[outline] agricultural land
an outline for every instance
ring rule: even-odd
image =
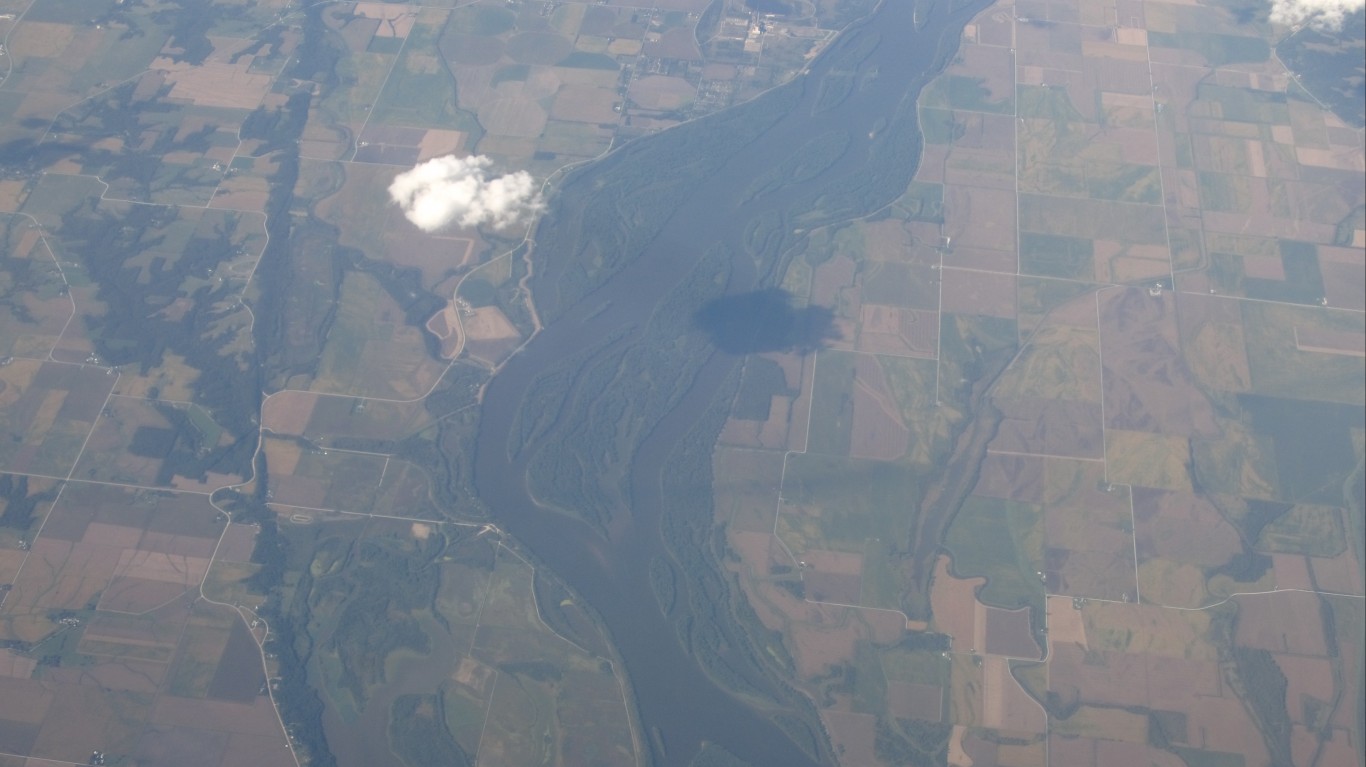
[[[744,299],[800,330],[737,347],[723,402],[705,403],[658,484],[666,556],[651,562],[647,587],[707,679],[764,715],[813,758],[843,766],[1350,767],[1366,759],[1366,550],[1366,157],[1359,89],[1324,73],[1360,57],[1360,11],[1340,33],[1272,24],[1263,5],[1231,0],[1000,0],[973,18],[917,100],[869,132],[870,158],[890,170],[750,222],[747,253],[702,252],[640,324],[613,330],[534,380],[517,420],[535,500],[609,537],[628,525],[629,465],[711,355],[701,301],[725,322],[731,259],[754,262],[761,289]],[[743,161],[821,54],[843,57],[822,87],[834,105],[892,71],[854,83],[864,52],[839,48],[839,32],[872,10],[872,0],[442,1],[431,3],[0,0],[0,767],[646,765],[668,745],[641,723],[629,669],[594,605],[501,526],[474,486],[483,394],[510,359],[662,232],[682,189]],[[526,171],[545,196],[548,224],[415,229],[386,191],[401,171],[447,155],[485,155],[499,172]],[[848,130],[807,138],[798,155],[735,192],[750,209],[842,162]],[[739,764],[722,747],[704,743],[691,766]]]
[[[976,765],[1359,765],[1362,744],[1363,282],[1366,277],[1362,121],[1342,94],[1311,93],[1272,51],[1286,32],[1258,18],[1262,11],[1202,3],[1042,2],[998,2],[968,25],[958,57],[919,101],[926,154],[902,199],[869,217],[812,234],[812,246],[788,268],[784,286],[814,305],[834,306],[841,339],[811,355],[771,353],[752,357],[714,457],[716,522],[725,528],[733,567],[762,624],[782,634],[799,682],[814,699],[842,763]]]

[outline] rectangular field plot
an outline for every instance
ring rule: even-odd
[[[202,206],[210,201],[239,144],[237,128],[264,95],[274,77],[241,73],[248,80],[239,84],[242,93],[230,97],[231,89],[211,85],[218,74],[211,69],[191,70],[165,62],[171,69],[148,72],[138,80],[122,84],[64,112],[54,123],[50,135],[62,145],[81,148],[60,166],[65,171],[101,177],[109,184],[109,197],[126,200]],[[138,123],[130,129],[121,120],[131,113],[139,116]],[[140,140],[125,143],[130,130]]]
[[[553,759],[560,748],[576,754],[589,754],[592,764],[630,764],[633,757],[620,688],[610,669],[549,630],[539,618],[532,595],[534,572],[524,563],[501,551],[491,579],[479,630],[469,657],[502,671],[489,703],[489,723],[479,747],[506,756],[513,764]]]
[[[812,551],[842,552],[847,556],[827,558],[832,566],[824,573],[829,583],[823,601],[898,609],[901,601],[901,577],[894,565],[915,521],[919,484],[916,471],[904,464],[808,454],[795,454],[789,457],[783,487],[777,534],[799,560]]]
[[[222,524],[214,520],[217,513],[203,496],[155,491],[131,490],[78,482],[69,483],[49,517],[0,612],[0,625],[12,637],[35,642],[58,628],[57,617],[65,611],[98,610],[102,612],[142,614],[172,603],[201,583]]]
[[[1194,383],[1193,378],[1180,353],[1176,313],[1177,296],[1166,292],[1156,295],[1137,287],[1103,292],[1099,295],[1100,336],[1103,364],[1106,427],[1184,436],[1209,435],[1216,433],[1211,405]]]
[[[803,413],[798,404],[808,399],[811,386],[809,379],[813,357],[803,357],[793,354],[769,354],[752,356],[746,361],[740,388],[732,405],[731,415],[721,435],[722,444],[754,448],[783,449],[801,441]]]
[[[316,447],[299,439],[266,437],[263,448],[271,471],[270,503],[283,507],[298,507],[302,510],[372,513],[436,519],[440,516],[430,500],[430,478],[425,470],[411,463],[384,454]]]
[[[944,544],[952,556],[953,571],[959,578],[986,578],[975,598],[987,605],[1012,610],[1028,607],[1033,609],[1033,622],[1042,627],[1045,589],[1040,573],[1044,565],[1044,514],[1039,505],[977,495],[968,498],[950,528]],[[959,597],[951,600],[961,610],[974,601]],[[977,651],[986,651],[984,643]],[[966,649],[976,644],[955,648]]]
[[[1092,596],[1110,599],[1137,598],[1136,572],[1133,551],[1133,535],[1128,487],[1108,484],[1102,462],[1058,459],[1046,459],[1044,463],[1040,501],[1045,509],[1045,561],[1044,574],[1049,592],[1079,596]]]
[[[1073,199],[1046,195],[1022,193],[1019,197],[1020,230],[1042,234],[1066,235],[1085,239],[1112,238],[1128,244],[1166,246],[1163,210],[1160,206],[1090,199]]]
[[[934,361],[909,358],[829,350],[819,356],[813,394],[811,433],[807,448],[810,452],[886,461],[906,458],[919,465],[932,465],[949,448],[950,428],[956,415],[950,408],[940,409],[933,403],[936,371]]]
[[[336,616],[309,632],[318,647],[313,681],[328,712],[324,719],[329,746],[371,764],[383,764],[393,752],[412,764],[454,764],[475,753],[506,755],[510,763],[578,764],[576,755],[584,754],[591,764],[628,766],[636,757],[622,688],[611,665],[580,647],[605,648],[602,637],[569,595],[491,539],[441,525],[354,518],[345,522],[323,520],[281,528],[319,576],[300,596],[312,610]],[[192,626],[200,633],[182,652],[227,658],[234,638],[217,625]],[[186,679],[212,695],[213,682],[205,672]]]
[[[0,701],[24,700],[27,713],[19,717],[0,702],[0,735],[8,752],[63,763],[81,763],[95,750],[133,755],[142,763],[189,763],[292,765],[274,709],[263,688],[266,676],[259,638],[235,611],[198,600],[200,586],[221,530],[216,511],[202,496],[152,491],[136,491],[72,481],[67,487],[0,610],[0,630],[20,659],[31,656],[42,661],[27,665],[6,664],[0,679]]]
[[[116,380],[105,369],[94,366],[73,365],[16,358],[0,369],[0,432],[5,438],[0,440],[0,469],[18,473],[31,473],[64,477],[70,472]]]
[[[4,303],[0,311],[0,355],[44,357],[51,351],[72,313],[72,302],[68,294],[67,283],[39,230],[26,219],[16,216],[0,216],[0,290]]]
[[[1253,302],[1241,302],[1243,328],[1253,391],[1270,395],[1344,403],[1359,403],[1361,382],[1366,375],[1366,357],[1356,351],[1364,334],[1359,313]]]
[[[217,473],[214,460],[233,445],[233,437],[213,420],[208,412],[196,405],[114,396],[108,402],[73,475],[77,478],[207,492],[243,480],[241,475]]]
[[[424,332],[407,323],[404,311],[375,278],[361,272],[350,272],[342,284],[337,316],[322,352],[318,367],[318,375],[311,388],[319,392],[402,400],[419,398],[429,392],[447,366],[428,353]]]

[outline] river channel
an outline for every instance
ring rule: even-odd
[[[499,524],[575,590],[601,617],[623,660],[652,762],[660,767],[686,766],[703,742],[713,742],[756,767],[800,767],[816,763],[763,714],[714,684],[685,650],[650,589],[649,562],[667,551],[660,534],[661,480],[670,453],[697,423],[741,358],[713,351],[685,395],[650,432],[630,463],[630,515],[613,521],[608,537],[573,518],[538,507],[527,490],[527,462],[534,449],[510,450],[522,400],[538,374],[584,352],[595,341],[614,336],[614,345],[639,342],[637,333],[617,331],[642,326],[665,294],[686,277],[694,262],[688,258],[719,244],[741,254],[746,223],[838,181],[870,172],[874,134],[918,93],[933,69],[949,59],[966,23],[990,3],[978,0],[954,8],[945,0],[935,3],[885,0],[873,15],[846,31],[834,45],[863,45],[872,50],[853,74],[861,86],[835,109],[816,111],[820,78],[831,73],[831,56],[818,56],[805,74],[783,87],[801,90],[801,102],[721,171],[694,187],[660,232],[631,264],[554,319],[491,381],[485,392],[474,474],[476,488]],[[752,181],[792,157],[810,138],[832,130],[847,131],[854,139],[840,159],[820,174],[751,202],[741,197]],[[726,293],[737,294],[771,286],[773,277],[745,257],[734,262]],[[562,194],[592,193],[593,166],[574,174]],[[535,238],[543,243],[558,236],[553,222],[538,228]],[[536,263],[550,275],[564,265]]]

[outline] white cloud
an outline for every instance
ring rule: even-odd
[[[484,225],[503,227],[517,222],[540,209],[541,202],[533,176],[524,171],[490,178],[488,172],[493,160],[485,156],[475,155],[463,158],[448,156],[431,159],[396,177],[388,189],[393,201],[401,207],[409,220],[424,231],[433,232],[454,224],[464,227]]]
[[[1272,0],[1270,19],[1273,23],[1289,26],[1307,25],[1320,30],[1333,31],[1340,30],[1347,16],[1366,9],[1366,0]]]

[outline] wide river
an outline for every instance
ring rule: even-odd
[[[885,0],[872,16],[846,31],[836,45],[875,45],[853,74],[860,87],[836,109],[815,113],[819,78],[831,72],[830,56],[817,57],[806,74],[785,87],[802,90],[802,102],[720,172],[698,184],[656,237],[634,262],[550,323],[492,380],[485,393],[474,475],[477,490],[501,526],[572,587],[602,618],[625,664],[645,738],[665,747],[647,746],[656,766],[686,766],[703,742],[714,742],[757,767],[799,767],[815,763],[768,718],[714,684],[682,646],[671,623],[666,620],[650,587],[649,562],[667,553],[660,532],[660,479],[670,452],[698,421],[740,358],[714,351],[682,400],[651,432],[631,462],[629,518],[614,520],[610,539],[571,518],[538,507],[527,492],[527,460],[536,446],[509,457],[518,408],[537,373],[554,367],[618,328],[642,326],[664,294],[683,279],[693,263],[687,257],[720,242],[741,254],[744,225],[761,214],[841,178],[868,173],[870,137],[910,98],[916,97],[932,67],[943,64],[971,17],[989,5],[989,0],[974,0],[957,8],[909,0]],[[848,130],[855,139],[840,160],[820,175],[746,205],[739,197],[752,180],[789,159],[812,137],[834,130]],[[726,291],[739,294],[767,286],[750,258],[737,259]],[[595,170],[590,167],[576,173],[563,194],[588,193]],[[558,236],[553,225],[543,224],[535,235],[542,243]],[[618,343],[637,343],[636,333],[628,333]]]

